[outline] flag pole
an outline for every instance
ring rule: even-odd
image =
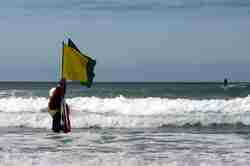
[[[63,74],[64,70],[63,66],[64,64],[64,40],[62,43],[62,56],[61,69],[61,79],[64,79],[66,78],[63,78]],[[66,93],[66,80],[64,80],[64,97]]]
[[[64,57],[63,59],[64,53],[64,41],[62,41],[62,55],[59,57],[61,57],[60,66],[59,64],[60,70],[60,80],[58,81],[62,80],[63,76],[63,61]],[[63,123],[65,123],[63,119],[64,113],[64,95],[60,96],[62,97],[61,100],[62,98],[60,106],[61,119],[61,122],[60,122],[62,126],[66,125]]]
[[[60,79],[64,78],[63,77],[63,66],[64,60],[63,62],[64,57],[63,59],[64,53],[64,41],[62,41],[62,51],[61,62],[60,67],[61,71],[60,69],[61,73],[60,74]]]

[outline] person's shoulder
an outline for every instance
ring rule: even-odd
[[[60,95],[61,93],[61,87],[59,86],[58,85],[55,89],[54,94],[56,95]]]

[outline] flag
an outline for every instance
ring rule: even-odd
[[[62,69],[62,78],[64,78],[66,80],[80,81],[80,83],[86,85],[87,87],[91,87],[93,80],[94,76],[95,76],[94,72],[94,68],[96,64],[96,61],[93,59],[82,53],[81,52],[72,41],[73,40],[69,39],[67,44],[64,43],[63,46],[63,50]]]

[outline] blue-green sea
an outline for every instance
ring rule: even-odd
[[[130,166],[153,165],[182,165],[250,165],[250,84],[246,82],[234,82],[225,87],[222,82],[165,82],[155,83],[151,82],[143,83],[121,83],[94,83],[91,88],[86,88],[78,83],[72,82],[67,83],[66,101],[71,109],[70,118],[72,125],[72,132],[67,134],[61,133],[53,133],[51,129],[52,120],[47,111],[49,89],[57,85],[57,82],[0,82],[0,165],[69,165],[126,165]]]

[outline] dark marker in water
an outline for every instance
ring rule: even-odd
[[[225,77],[224,82],[224,86],[227,86],[228,85],[228,81]]]

